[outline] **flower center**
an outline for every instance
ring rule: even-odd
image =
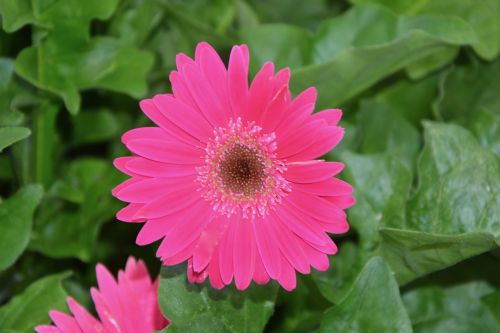
[[[253,195],[262,188],[265,172],[265,167],[258,154],[254,149],[238,143],[233,145],[226,153],[220,164],[220,177],[225,188],[235,193],[241,193],[249,196]]]
[[[238,117],[236,121],[230,121],[227,127],[214,129],[214,136],[206,145],[205,165],[197,169],[198,173],[197,181],[200,185],[200,189],[203,197],[212,203],[214,210],[224,215],[229,216],[239,212],[243,218],[252,218],[256,216],[264,216],[290,192],[290,185],[282,175],[286,170],[286,164],[275,156],[277,147],[274,133],[268,134],[262,133],[262,129],[253,123],[244,123]]]

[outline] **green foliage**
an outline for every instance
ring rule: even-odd
[[[31,332],[35,325],[51,323],[47,313],[51,310],[55,310],[66,311],[66,299],[67,295],[62,284],[63,280],[68,277],[69,273],[59,273],[61,274],[50,275],[38,280],[26,288],[24,292],[16,296],[7,304],[0,309],[0,325],[3,330],[13,330],[23,332]]]
[[[272,314],[277,290],[277,284],[273,283],[262,287],[254,285],[243,292],[238,291],[234,288],[227,288],[221,291],[214,290],[207,286],[190,285],[186,280],[185,267],[166,268],[162,270],[159,292],[159,300],[164,313],[172,322],[171,326],[167,328],[166,332],[198,332],[202,331],[219,332],[261,332],[265,326],[267,321]]]
[[[2,229],[0,236],[0,251],[2,254],[0,257],[0,271],[12,265],[25,249],[29,242],[32,229],[33,219],[33,214],[41,199],[43,194],[42,186],[36,185],[30,185],[21,189],[14,195],[4,202],[0,203],[0,222]]]
[[[397,283],[391,273],[390,269],[381,258],[376,257],[368,261],[345,298],[326,312],[323,318],[319,332],[374,332],[386,332],[403,333],[412,332],[410,320],[401,300]]]
[[[114,215],[122,206],[109,192],[125,178],[112,165],[113,158],[127,154],[119,138],[129,128],[151,125],[137,107],[140,98],[170,91],[167,74],[175,67],[175,55],[181,51],[192,56],[197,41],[210,41],[226,62],[232,44],[248,43],[251,56],[251,76],[267,61],[274,61],[276,68],[291,67],[293,93],[314,85],[318,90],[318,109],[342,107],[346,136],[341,144],[324,158],[346,163],[341,176],[354,186],[357,204],[347,211],[351,229],[346,235],[333,236],[339,248],[328,270],[297,277],[298,289],[289,294],[273,284],[252,287],[242,294],[231,287],[217,292],[207,284],[200,286],[187,285],[183,267],[163,269],[160,284],[160,304],[172,323],[166,332],[449,332],[496,332],[500,330],[499,256],[500,234],[500,1],[496,0],[396,0],[306,1],[220,0],[216,1],[142,0],[0,0],[0,171],[0,305],[0,332],[30,332],[34,325],[49,322],[48,309],[64,309],[65,288],[85,304],[90,305],[88,288],[95,283],[94,265],[98,261],[121,267],[130,253],[147,260],[152,272],[159,271],[154,252],[157,245],[139,248],[134,243],[139,226],[115,222]],[[72,270],[71,276],[55,273]]]

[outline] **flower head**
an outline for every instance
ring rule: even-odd
[[[245,45],[233,47],[227,68],[211,46],[203,42],[197,46],[194,60],[182,54],[177,55],[177,70],[170,73],[173,94],[161,94],[140,102],[141,110],[158,126],[133,129],[123,135],[122,141],[134,156],[115,159],[115,167],[132,177],[112,190],[115,196],[129,204],[116,215],[120,221],[145,223],[137,238],[137,244],[144,245],[163,239],[156,253],[166,266],[188,261],[188,277],[191,282],[202,282],[208,277],[214,287],[221,288],[234,280],[238,289],[246,289],[251,281],[263,284],[274,278],[288,291],[296,287],[295,272],[310,273],[310,266],[325,271],[329,264],[327,255],[336,253],[337,248],[326,232],[343,233],[349,229],[344,210],[354,203],[351,185],[333,177],[343,169],[342,163],[316,160],[329,151],[343,138],[344,130],[336,125],[341,117],[341,110],[331,109],[313,114],[317,91],[311,87],[292,99],[289,88],[290,70],[284,69],[275,74],[273,63],[267,62],[248,86],[249,53]]]
[[[118,273],[118,282],[102,264],[97,265],[96,272],[99,289],[91,288],[91,294],[100,320],[96,319],[83,307],[69,296],[67,302],[73,316],[57,311],[51,311],[49,314],[55,325],[42,325],[35,328],[38,333],[151,333],[162,329],[167,326],[168,322],[162,314],[159,307],[157,296],[158,280],[152,282],[146,267],[142,261],[130,257],[127,262],[125,270]]]

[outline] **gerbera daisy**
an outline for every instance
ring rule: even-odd
[[[158,280],[152,282],[145,265],[141,260],[137,261],[131,257],[127,261],[125,270],[118,273],[118,282],[102,264],[97,264],[96,271],[99,289],[92,288],[91,293],[100,321],[95,318],[83,307],[69,296],[67,302],[73,316],[57,311],[51,311],[49,314],[55,325],[42,325],[35,328],[38,333],[151,333],[162,329],[167,326],[168,322],[162,314],[159,307],[157,298]]]
[[[294,290],[296,283],[295,270],[306,275],[311,267],[325,271],[329,265],[328,254],[336,254],[337,248],[326,232],[345,233],[349,227],[344,210],[353,205],[352,186],[334,177],[343,169],[343,163],[315,160],[328,152],[343,138],[344,130],[337,126],[341,116],[341,109],[329,109],[313,114],[316,98],[316,88],[309,88],[292,99],[289,88],[290,70],[286,68],[274,74],[274,65],[270,62],[265,64],[248,86],[249,51],[246,45],[234,46],[231,52],[227,71],[221,59],[209,44],[202,42],[197,46],[194,60],[183,54],[176,56],[177,70],[170,73],[173,94],[162,94],[140,101],[141,110],[158,126],[132,129],[123,135],[122,141],[135,156],[117,158],[114,165],[131,178],[113,189],[113,195],[129,204],[116,215],[119,220],[127,222],[145,222],[137,238],[137,244],[144,245],[163,239],[157,253],[164,265],[174,265],[188,260],[188,277],[191,282],[203,282],[207,277],[216,289],[235,281],[237,289],[246,289],[252,280],[263,284],[274,278],[287,290]]]

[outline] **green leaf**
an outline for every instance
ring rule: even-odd
[[[360,152],[365,154],[380,153],[387,153],[400,159],[408,168],[413,169],[413,165],[420,147],[420,135],[417,129],[393,108],[387,103],[382,100],[361,100],[360,109],[357,115],[358,119],[358,126],[357,130],[360,144]]]
[[[12,299],[9,303],[0,308],[0,326],[6,330],[18,330],[24,332],[32,332],[34,326],[42,324],[49,324],[51,321],[48,315],[49,310],[57,310],[64,311],[66,308],[65,302],[67,295],[61,282],[69,276],[69,273],[62,273],[45,277],[36,281],[26,288],[26,290]]]
[[[28,128],[22,127],[0,127],[0,153],[7,147],[18,141],[19,141],[29,136],[31,132]]]
[[[142,97],[146,91],[145,76],[152,66],[153,58],[150,53],[131,47],[121,45],[117,39],[106,37],[97,37],[88,42],[75,45],[65,44],[55,38],[49,38],[37,45],[23,50],[16,60],[16,72],[22,77],[41,89],[45,89],[62,97],[66,106],[71,113],[76,114],[79,110],[81,102],[78,91],[93,88],[104,88],[114,91],[126,93],[136,98]],[[70,34],[64,38],[73,38]]]
[[[33,214],[41,199],[44,191],[40,185],[29,185],[21,189],[15,194],[0,204],[0,224],[2,231],[0,234],[0,270],[4,270],[13,264],[16,260],[23,252],[28,244],[30,238],[32,226]]]
[[[465,21],[474,29],[477,39],[472,45],[477,54],[481,57],[487,60],[492,60],[497,56],[500,50],[500,41],[498,37],[500,33],[499,15],[498,17],[499,4],[497,0],[483,0],[479,2],[474,0],[462,0],[459,2],[452,0],[429,1],[425,0],[421,1],[403,0],[352,0],[356,3],[380,3],[394,10],[399,13],[408,15],[429,14],[437,14],[444,15],[450,18],[459,18]]]
[[[251,53],[252,61],[252,71],[255,73],[266,61],[273,61],[277,68],[282,68],[286,67],[295,68],[303,66],[309,62],[309,55],[312,42],[311,37],[308,31],[299,27],[282,24],[270,24],[266,25],[261,25],[257,27],[240,30],[239,34],[244,43],[248,44]]]
[[[499,202],[500,174],[498,159],[492,154],[480,146],[470,133],[458,126],[424,122],[426,144],[419,161],[419,189],[409,203],[406,224],[393,229],[394,225],[381,229],[382,240],[380,252],[388,261],[402,283],[429,272],[446,267],[466,258],[489,250],[498,246],[500,239],[500,206]]]
[[[65,24],[69,21],[73,22],[75,28],[84,30],[88,30],[88,25],[92,19],[96,18],[101,19],[107,19],[113,12],[119,0],[88,0],[83,2],[78,0],[63,0],[65,1],[53,0],[46,1],[42,0],[18,0],[14,1],[6,0],[0,0],[0,13],[3,19],[3,28],[8,32],[12,32],[17,30],[27,24],[33,24],[40,27],[52,29],[57,28]]]
[[[407,66],[406,71],[411,79],[417,80],[424,77],[433,72],[442,68],[451,62],[455,59],[459,52],[459,47],[445,44],[438,50],[428,56],[421,59]]]
[[[20,125],[23,119],[23,114],[16,110],[14,101],[19,93],[19,88],[13,83],[14,64],[14,60],[7,58],[0,57],[0,126],[15,126]]]
[[[237,291],[232,287],[227,287],[221,291],[212,290],[208,285],[189,284],[186,279],[185,267],[178,266],[174,267],[164,267],[162,270],[159,291],[159,301],[163,312],[171,322],[171,326],[167,328],[167,332],[198,332],[202,331],[211,332],[262,332],[273,311],[277,288],[276,284],[271,283],[264,286],[251,285],[245,292]]]
[[[366,89],[381,79],[441,49],[443,43],[455,45],[471,44],[475,39],[475,35],[468,24],[457,18],[444,18],[438,15],[430,15],[415,17],[397,16],[381,7],[371,6],[354,7],[341,16],[327,21],[321,29],[313,49],[313,64],[299,69],[294,72],[294,79],[291,84],[294,91],[300,91],[310,86],[316,86],[320,92],[318,102],[319,106],[332,105],[338,105]]]
[[[457,332],[457,333],[480,332],[488,333],[500,331],[500,325],[495,319],[494,314],[486,305],[481,302],[480,298],[492,292],[492,287],[483,282],[470,282],[461,285],[445,288],[435,286],[425,287],[410,291],[403,296],[403,301],[410,317],[412,322],[414,333],[420,333]]]
[[[97,159],[87,158],[77,160],[70,165],[64,175],[62,181],[56,182],[49,192],[49,196],[42,204],[34,227],[32,240],[30,248],[55,258],[76,257],[84,261],[90,261],[96,254],[95,243],[102,224],[113,217],[121,205],[110,194],[111,189],[119,183],[124,177],[109,162]],[[71,242],[60,241],[71,238]]]
[[[116,115],[108,109],[101,108],[101,109],[84,110],[76,116],[72,117],[73,131],[73,137],[72,144],[77,145],[100,142],[109,140],[113,138],[117,135],[120,128]]]
[[[351,333],[360,332],[366,333],[375,332],[399,333],[412,332],[411,328],[411,324],[400,297],[398,286],[387,264],[380,257],[376,257],[369,260],[357,278],[352,288],[342,301],[327,311],[324,315],[319,332],[347,332]]]
[[[440,87],[440,97],[436,103],[435,108],[437,115],[448,121],[454,121],[472,130],[483,147],[488,147],[500,157],[500,133],[499,129],[500,109],[500,97],[497,95],[500,88],[500,59],[490,64],[478,64],[468,67],[462,66],[458,67],[451,71],[443,74],[443,83]]]
[[[361,252],[356,243],[350,241],[345,243],[340,244],[338,252],[335,256],[330,256],[329,259],[331,268],[326,271],[320,271],[312,270],[312,276],[323,296],[333,303],[337,303],[345,297],[357,275],[361,270],[366,260],[366,251]]]
[[[500,325],[500,290],[497,289],[496,291],[483,297],[482,301],[485,305],[489,307],[490,311],[492,312],[495,317],[498,324]]]
[[[367,260],[373,256],[380,241],[379,229],[383,226],[404,225],[406,204],[408,198],[412,180],[412,176],[408,168],[404,166],[402,162],[395,157],[385,154],[361,155],[345,151],[341,155],[340,160],[346,164],[345,178],[355,187],[356,204],[349,211],[349,221],[358,234],[360,239],[358,246],[348,243],[341,246],[338,254],[330,258],[332,269],[325,272],[314,272],[313,275],[324,296],[333,302],[338,302],[344,295]]]

